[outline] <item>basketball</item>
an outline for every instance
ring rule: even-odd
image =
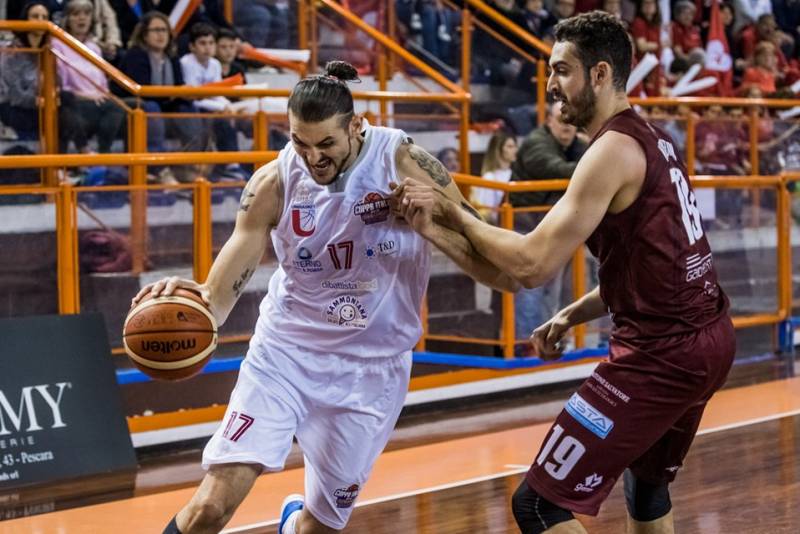
[[[198,294],[192,291],[178,288],[171,296],[152,298],[149,294],[128,313],[123,329],[123,342],[126,352],[136,367],[152,378],[171,381],[188,378],[200,372],[210,358],[217,345],[218,338],[216,321]]]

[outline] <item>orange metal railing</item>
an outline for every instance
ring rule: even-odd
[[[199,179],[196,183],[171,187],[138,185],[90,187],[75,187],[65,184],[57,188],[25,187],[8,186],[0,188],[0,194],[45,193],[56,198],[57,270],[59,309],[62,314],[79,313],[80,307],[77,232],[77,194],[95,191],[129,191],[132,203],[138,194],[143,197],[146,191],[169,189],[193,190],[193,269],[195,278],[202,281],[209,271],[213,257],[211,234],[211,190],[220,186]],[[770,312],[734,317],[735,327],[742,328],[779,323],[790,315],[792,299],[790,194],[786,186],[789,182],[800,181],[799,173],[785,176],[697,176],[692,178],[693,186],[700,188],[752,188],[771,189],[776,192],[777,284],[777,308]],[[231,161],[250,162],[264,161],[276,157],[276,152],[257,153],[211,153],[38,156],[7,156],[0,159],[0,168],[63,167],[86,165],[120,165],[139,166],[147,164],[220,163]],[[512,294],[504,293],[502,299],[502,326],[496,338],[478,338],[465,336],[431,334],[427,326],[427,314],[422,314],[425,319],[424,334],[418,348],[423,349],[426,341],[450,341],[500,346],[506,358],[513,357],[515,346],[524,341],[516,339],[514,328],[514,299]],[[566,189],[568,180],[547,180],[526,182],[500,183],[458,173],[455,177],[460,185],[485,187],[506,192],[554,191]],[[587,291],[583,269],[584,255],[582,247],[573,256],[573,297],[578,298]],[[506,201],[500,208],[500,226],[509,229],[514,229],[514,208]],[[575,347],[584,347],[585,326],[574,331]],[[221,341],[242,341],[248,336],[235,336]]]

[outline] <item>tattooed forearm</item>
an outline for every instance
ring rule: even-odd
[[[416,162],[418,166],[428,174],[438,186],[445,187],[451,183],[451,178],[443,164],[424,150],[414,145],[410,145],[408,152],[409,156]]]
[[[246,269],[241,275],[239,279],[235,281],[232,287],[236,298],[240,297],[247,283],[254,272],[254,269]]]
[[[461,207],[466,211],[472,215],[477,219],[479,220],[483,220],[483,219],[477,210],[467,202],[465,201],[461,201]]]

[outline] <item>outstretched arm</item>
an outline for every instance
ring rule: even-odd
[[[527,287],[537,287],[551,279],[560,267],[566,264],[578,246],[586,241],[608,212],[616,213],[628,206],[638,197],[646,171],[646,161],[643,150],[633,138],[611,130],[597,140],[583,157],[575,171],[565,194],[533,231],[525,235],[495,227],[466,215],[455,203],[449,202],[440,207],[452,228],[464,234],[479,254]]]
[[[434,219],[443,217],[440,213],[434,213],[434,203],[418,204],[415,210],[410,210],[395,201],[402,196],[431,195],[441,195],[446,201],[454,203],[469,216],[482,220],[477,211],[463,197],[447,171],[439,161],[419,146],[408,143],[400,146],[397,155],[398,175],[413,178],[402,185],[392,184],[394,192],[393,198],[396,212],[407,220],[415,230],[441,250],[465,272],[477,281],[494,289],[516,292],[520,287],[518,283],[477,252],[465,236],[434,222]]]

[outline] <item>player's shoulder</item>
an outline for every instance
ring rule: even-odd
[[[282,210],[284,188],[277,160],[273,160],[257,170],[248,181],[243,191],[239,208],[244,214],[246,219],[265,222],[275,225],[279,221]]]
[[[644,139],[639,139],[630,133],[614,130],[608,130],[595,140],[587,150],[585,156],[595,159],[599,159],[610,163],[615,161],[620,165],[646,159],[644,149],[642,143],[647,141]]]
[[[255,171],[248,182],[248,186],[256,196],[282,193],[283,189],[283,182],[278,161],[279,160],[275,159],[264,165]]]

